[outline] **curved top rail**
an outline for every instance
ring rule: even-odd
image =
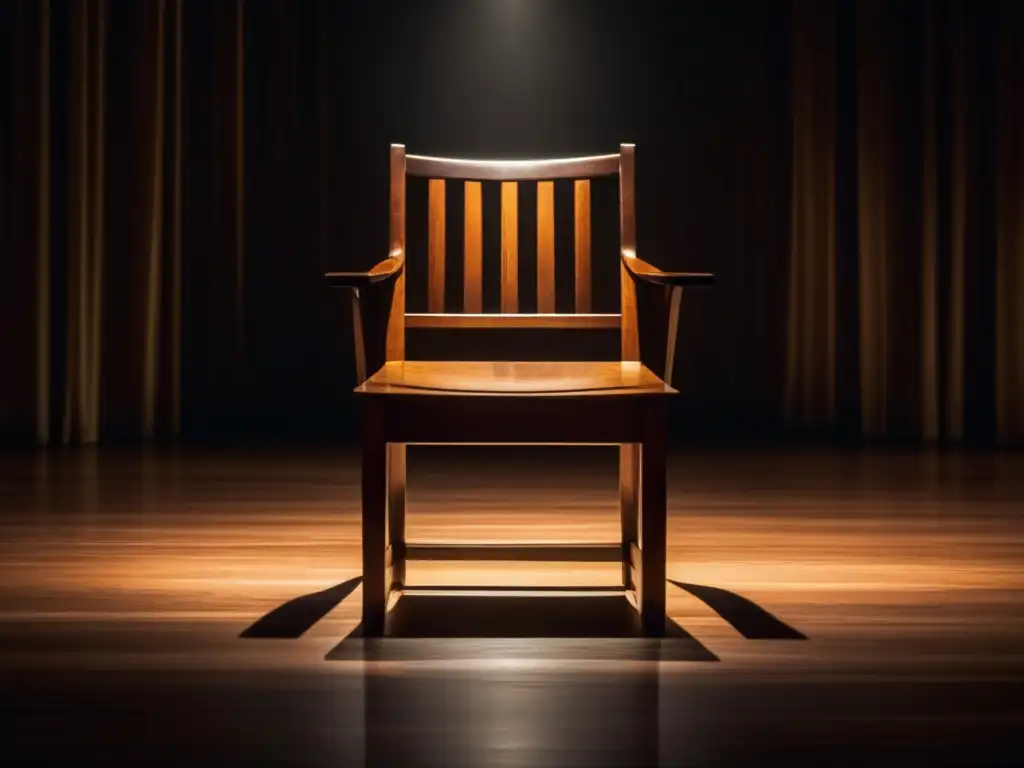
[[[594,156],[537,160],[481,160],[446,158],[411,155],[406,155],[406,171],[408,175],[434,178],[465,179],[487,181],[515,181],[546,180],[564,178],[584,178],[618,174],[620,155],[615,153]]]

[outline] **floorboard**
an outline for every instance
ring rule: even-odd
[[[616,582],[617,563],[410,562],[409,584],[463,587],[449,594],[409,594],[392,611],[386,639],[359,638],[358,456],[346,449],[85,449],[3,455],[0,459],[0,738],[15,764],[34,762],[170,765],[237,761],[299,765],[504,766],[849,764],[1014,765],[1024,753],[1024,455],[795,449],[675,451],[669,460],[668,609],[674,632],[662,641],[635,638],[623,598],[583,590]],[[615,448],[410,448],[408,539],[434,542],[607,542],[618,535]],[[544,586],[538,597],[508,590]]]

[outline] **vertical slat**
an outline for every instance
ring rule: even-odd
[[[620,242],[623,255],[627,258],[635,257],[636,245],[634,196],[635,182],[635,144],[621,144],[620,149]],[[637,314],[636,293],[634,284],[624,265],[620,265],[621,293],[621,355],[623,361],[636,361],[640,360]]]
[[[501,190],[501,313],[518,313],[518,187],[517,182],[502,182]]]
[[[554,215],[554,181],[542,181],[537,184],[537,299],[539,313],[555,313],[555,308]]]
[[[591,313],[591,206],[590,181],[585,179],[574,181],[574,230],[575,252],[575,309],[577,313]]]
[[[464,255],[464,286],[463,313],[482,313],[482,184],[477,181],[466,181],[465,186]]]
[[[441,179],[430,179],[428,188],[428,311],[432,313],[443,313],[445,305],[445,196],[445,181]]]
[[[400,258],[405,259],[406,239],[406,154],[404,145],[392,145],[390,155],[390,223],[389,234],[391,255],[400,254]],[[391,307],[387,333],[386,354],[389,361],[403,360],[405,348],[404,340],[405,294],[405,273],[404,269],[396,280]]]

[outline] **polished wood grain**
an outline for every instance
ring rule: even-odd
[[[620,522],[624,549],[628,551],[630,546],[639,542],[640,486],[640,443],[623,443],[619,448]],[[634,191],[635,185],[635,146],[623,143],[620,147],[619,202],[620,247],[624,250],[636,248]],[[636,288],[623,263],[620,267],[620,295],[621,333],[620,354],[623,361],[640,361],[640,354]],[[635,580],[636,575],[630,568],[628,559],[623,560],[623,579],[636,593],[642,586]]]
[[[619,485],[620,539],[623,549],[623,565],[622,578],[625,585],[635,591],[640,584],[631,577],[630,565],[633,561],[632,548],[639,545],[639,518],[640,444],[635,442],[620,444],[619,451]]]
[[[635,597],[639,588],[642,583],[642,554],[640,548],[634,540],[627,545],[628,552],[628,556],[623,559],[624,564],[628,566],[630,573],[629,579],[626,583],[627,587],[633,590]]]
[[[445,272],[446,236],[445,180],[431,179],[428,185],[428,308],[431,313],[440,313],[445,311]]]
[[[619,186],[620,234],[621,251],[636,252],[635,202],[634,194],[635,186],[635,146],[631,144],[621,144],[620,150]],[[624,263],[620,267],[620,300],[622,320],[621,331],[621,359],[625,361],[636,361],[640,359],[640,349],[637,310],[636,287]]]
[[[595,156],[541,160],[475,160],[433,157],[414,155],[408,155],[408,171],[410,175],[452,179],[465,179],[483,181],[522,181],[593,177],[616,174],[619,169],[619,154],[607,154]]]
[[[714,275],[710,273],[666,272],[636,257],[634,249],[623,248],[621,256],[623,265],[626,270],[633,279],[659,285],[674,286],[709,286],[715,283]]]
[[[387,539],[386,512],[388,495],[387,480],[387,444],[384,438],[384,418],[382,406],[369,402],[362,410],[361,479],[361,528],[363,605],[362,622],[368,634],[379,634],[383,633],[387,599],[391,590],[391,579],[387,578],[386,549],[389,543]]]
[[[391,293],[360,294],[363,284],[353,285],[358,385],[356,393],[374,401],[363,408],[363,449],[373,456],[364,464],[363,484],[384,485],[385,495],[364,491],[363,526],[370,543],[364,546],[364,577],[374,585],[363,605],[365,636],[381,636],[388,606],[401,595],[405,581],[405,445],[430,443],[503,443],[620,444],[620,488],[622,585],[638,610],[645,633],[660,636],[664,630],[665,409],[660,396],[676,393],[665,381],[672,378],[682,285],[711,281],[710,276],[663,272],[635,258],[635,146],[623,143],[618,155],[551,161],[482,162],[406,156],[404,145],[391,145],[391,253],[399,259],[405,258],[405,175],[428,174],[428,314],[405,315],[405,272],[399,268],[387,283]],[[482,179],[501,179],[500,309],[507,327],[619,327],[621,335],[620,363],[403,363],[406,321],[425,327],[495,328],[498,321],[483,316]],[[621,313],[612,320],[585,313],[571,324],[556,317],[554,178],[560,174],[597,175],[607,172],[620,174]],[[463,319],[448,319],[444,312],[445,178],[465,178]],[[518,179],[537,179],[537,315],[525,322],[518,311]],[[590,308],[590,181],[574,179],[574,300],[577,308]],[[387,306],[385,355],[381,359],[366,332],[382,306]],[[662,301],[639,307],[636,281],[666,287]],[[639,328],[656,335],[662,353],[650,362],[650,352],[641,357]],[[632,549],[639,542],[640,562],[636,563]]]
[[[642,364],[617,362],[488,362],[466,361],[405,361],[386,364],[354,390],[360,394],[428,394],[462,396],[527,395],[531,397],[560,396],[592,396],[649,394],[668,395],[676,392]]]
[[[478,393],[447,392],[440,398],[434,391],[406,390],[401,396],[386,395],[388,402],[385,438],[390,441],[422,445],[465,444],[596,445],[641,441],[643,436],[641,417],[645,399],[665,396],[655,390],[553,393],[539,397],[532,393],[513,393],[482,395]]]
[[[399,553],[399,557],[392,557],[392,561],[387,564],[392,569],[391,576],[387,581],[391,590],[401,589],[405,582],[405,544],[407,481],[407,446],[403,443],[388,443],[387,448],[387,489],[388,493],[387,504],[388,513],[387,522],[388,533],[387,538],[389,549],[393,548]]]
[[[537,183],[537,305],[539,313],[555,313],[555,227],[554,183],[549,181]]]
[[[482,224],[482,185],[476,181],[467,181],[465,185],[464,212],[464,276],[463,313],[481,313],[483,305],[482,296],[483,284],[482,271],[483,267],[482,260],[483,241]]]
[[[387,363],[358,387],[356,393],[371,402],[364,406],[363,450],[375,457],[390,444],[447,443],[550,443],[609,444],[641,443],[640,491],[642,582],[624,579],[623,588],[632,590],[644,631],[653,637],[664,634],[665,418],[664,397],[676,393],[646,367],[636,362],[553,363],[549,362],[437,362],[407,361]],[[404,565],[401,578],[396,576],[398,564],[415,551],[399,544],[388,560],[388,543],[376,531],[385,527],[385,508],[376,494],[363,492],[363,521],[376,556],[364,556],[364,577],[370,582],[388,584],[383,593],[374,591],[364,599],[364,630],[366,637],[380,637],[384,628],[382,617],[404,582]],[[363,484],[389,486],[384,466],[374,458],[364,464]],[[623,563],[628,563],[629,551],[621,544],[613,549]],[[404,512],[399,534],[404,537]]]
[[[525,544],[496,544],[430,543],[418,542],[406,544],[404,554],[410,560],[509,562],[620,562],[622,557],[620,544],[543,543]]]
[[[591,313],[591,287],[592,283],[591,268],[591,206],[590,181],[586,179],[579,179],[574,182],[574,288],[575,309],[577,313]]]
[[[368,377],[365,332],[364,332],[360,298],[358,289],[351,289],[350,296],[353,328],[354,358],[357,382],[362,383]]]
[[[621,314],[486,314],[448,314],[408,313],[405,320],[407,328],[460,329],[510,328],[529,329],[601,329],[610,330],[619,329],[621,324]]]
[[[353,334],[353,347],[357,382],[362,382],[370,372],[375,370],[396,353],[390,320],[395,313],[394,301],[401,296],[399,290],[399,281],[404,271],[404,258],[400,251],[394,251],[391,257],[380,262],[368,271],[359,273],[327,273],[325,277],[328,287],[343,287],[348,289],[352,314]]]
[[[501,282],[500,305],[502,313],[518,313],[518,297],[518,185],[514,181],[501,183]]]
[[[399,251],[379,262],[369,270],[362,272],[331,272],[325,273],[325,281],[328,287],[335,288],[355,288],[364,287],[377,283],[383,282],[395,276],[402,270],[404,260]]]
[[[661,635],[664,631],[666,588],[666,490],[667,416],[663,401],[651,401],[640,416],[644,420],[643,440],[640,447],[640,553],[641,569],[638,582],[632,583],[637,590],[636,597],[645,632],[650,635]]]
[[[990,670],[1024,662],[1020,648],[1004,659],[981,652],[1024,630],[1021,596],[1024,538],[1018,515],[1024,503],[1024,455],[951,452],[697,445],[673,449],[667,471],[669,518],[669,578],[724,587],[748,595],[810,635],[848,643],[802,645],[785,663],[810,669],[844,660],[847,669],[932,669],[971,664]],[[297,449],[91,449],[0,455],[0,609],[6,621],[143,621],[161,615],[172,621],[192,610],[198,620],[244,625],[295,594],[329,586],[360,572],[360,460],[358,449],[313,447]],[[409,448],[409,541],[562,542],[576,540],[602,543],[619,539],[615,448],[524,447],[520,448]],[[602,584],[616,579],[619,565],[414,563],[419,575],[457,584],[541,585],[560,575],[569,584]],[[733,663],[753,662],[715,616],[692,609],[683,595],[670,592],[669,615],[682,619]],[[331,620],[321,640],[334,641],[358,620],[359,591]],[[153,665],[192,666],[198,658],[153,658]],[[760,646],[767,670],[778,660],[770,647]],[[918,650],[947,648],[942,659]],[[264,648],[264,659],[284,651]],[[252,647],[229,642],[228,650]],[[464,490],[451,495],[453,481]]]
[[[678,344],[678,330],[683,290],[681,286],[672,285],[667,288],[668,317],[667,321],[665,355],[665,364],[662,377],[668,385],[672,383],[674,373],[676,352]]]
[[[406,166],[405,146],[392,144],[390,156],[390,212],[389,237],[391,254],[397,254],[404,260],[406,252]],[[387,324],[386,360],[402,360],[405,356],[405,331],[404,326],[405,304],[405,271],[401,270],[394,279],[394,284]]]
[[[388,616],[389,638],[362,646],[349,637],[360,621],[363,586],[345,587],[360,574],[359,452],[343,448],[75,449],[0,455],[0,677],[3,683],[6,764],[137,764],[142,754],[147,765],[257,764],[385,766],[578,765],[1013,765],[1024,744],[1019,700],[1024,677],[1023,529],[1024,457],[1018,454],[701,446],[674,450],[668,466],[668,578],[693,589],[668,586],[666,611],[693,639],[647,641],[599,632],[567,639],[553,634],[606,597],[529,595],[505,628],[529,627],[533,634],[512,639],[469,633],[471,614],[515,609],[497,590],[479,598],[468,588],[601,586],[618,581],[619,563],[410,561],[411,582],[464,588],[468,597],[404,596]],[[619,534],[615,449],[409,449],[409,541],[612,542]],[[739,617],[711,607],[695,584],[744,597],[806,636],[806,640],[759,639]],[[245,630],[288,605],[277,640],[239,637]],[[308,616],[302,597],[324,601]],[[681,658],[664,658],[668,648],[684,648]]]

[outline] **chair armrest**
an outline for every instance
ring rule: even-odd
[[[369,270],[364,272],[327,272],[324,277],[329,288],[358,288],[363,287],[386,280],[397,274],[402,270],[405,260],[398,255],[392,255],[377,264]]]
[[[632,248],[624,248],[621,252],[622,265],[632,282],[623,282],[623,355],[628,349],[670,386],[672,381],[681,302],[684,287],[714,285],[714,276],[709,273],[666,272],[638,258]],[[664,289],[650,294],[641,285],[655,286]],[[639,301],[641,294],[647,294],[647,301]]]
[[[626,269],[634,280],[660,285],[684,287],[693,286],[706,286],[715,284],[714,274],[708,273],[672,272],[664,271],[636,257],[632,251],[624,249],[621,254],[622,261]]]
[[[404,290],[403,282],[404,254],[402,249],[396,248],[391,251],[388,257],[365,272],[329,272],[324,275],[328,288],[348,288],[350,293],[354,336],[354,347],[357,377],[360,384],[386,361],[388,356],[388,337],[391,323],[396,312],[402,312],[404,308],[404,297],[396,304],[396,297],[402,297]]]

